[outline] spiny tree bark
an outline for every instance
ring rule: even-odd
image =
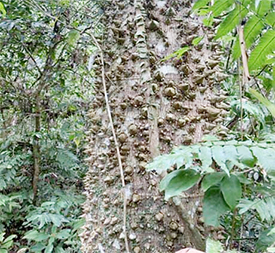
[[[88,160],[90,168],[85,180],[87,201],[84,205],[84,215],[86,222],[81,238],[84,252],[125,252],[123,225],[123,194],[125,190],[127,199],[126,225],[127,237],[129,241],[130,252],[158,252],[162,253],[173,252],[185,246],[192,246],[199,249],[204,249],[203,237],[197,224],[196,211],[200,199],[184,197],[177,201],[165,201],[158,189],[159,176],[153,173],[147,173],[144,166],[159,154],[167,153],[176,145],[197,143],[204,134],[216,131],[225,112],[223,101],[225,97],[220,93],[219,82],[225,77],[219,73],[219,53],[215,52],[215,45],[210,43],[206,35],[198,46],[192,49],[180,59],[172,59],[168,61],[160,60],[182,47],[191,44],[192,40],[207,33],[197,19],[191,15],[191,1],[171,1],[145,0],[128,1],[112,0],[105,3],[103,22],[105,27],[103,39],[99,43],[103,51],[104,65],[102,69],[99,55],[97,61],[95,91],[96,96],[89,113],[91,125],[89,135]],[[116,134],[118,140],[126,186],[122,188],[118,157],[104,98],[103,79],[106,79],[107,92]]]

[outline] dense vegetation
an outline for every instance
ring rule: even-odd
[[[1,13],[0,32],[0,42],[1,48],[0,63],[0,109],[1,113],[0,164],[0,252],[15,252],[22,247],[31,252],[53,252],[80,252],[80,244],[78,236],[79,229],[83,223],[81,216],[81,205],[84,200],[82,179],[85,174],[86,168],[84,161],[83,147],[85,143],[85,131],[88,127],[85,118],[93,95],[92,84],[93,46],[90,42],[89,37],[84,31],[89,28],[91,21],[96,21],[93,17],[93,4],[89,1],[1,1],[0,6]]]

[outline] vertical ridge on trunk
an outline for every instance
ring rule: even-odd
[[[145,171],[146,164],[155,156],[171,151],[173,146],[198,142],[204,134],[218,129],[221,117],[227,112],[221,108],[220,103],[224,98],[219,92],[218,83],[224,76],[219,75],[218,54],[211,52],[215,47],[205,36],[204,42],[189,51],[180,59],[172,59],[168,61],[162,61],[163,58],[186,45],[191,45],[192,40],[198,36],[203,36],[205,32],[197,19],[190,15],[191,9],[190,1],[158,1],[148,0],[124,1],[115,0],[106,2],[103,21],[105,26],[103,40],[99,42],[104,52],[104,65],[106,76],[109,101],[122,159],[127,191],[127,230],[130,243],[131,252],[157,252],[161,253],[174,252],[184,246],[193,246],[203,249],[203,238],[196,223],[196,208],[199,203],[199,199],[182,198],[176,205],[172,200],[165,202],[158,188],[159,176]],[[123,199],[119,168],[104,99],[99,61],[96,70],[97,78],[95,82],[95,99],[92,104],[89,114],[91,125],[89,140],[89,146],[86,151],[89,155],[88,163],[90,168],[85,179],[86,201],[83,208],[86,221],[81,238],[83,252],[124,252],[123,227]]]

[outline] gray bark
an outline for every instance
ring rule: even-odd
[[[210,35],[209,31],[204,30],[199,20],[191,14],[191,1],[153,1],[147,0],[125,1],[106,1],[103,20],[105,27],[103,39],[99,42],[103,50],[105,76],[107,83],[107,91],[116,133],[118,139],[126,185],[127,199],[127,225],[126,230],[131,252],[157,252],[161,253],[174,252],[186,246],[204,249],[202,230],[197,223],[197,209],[201,198],[193,196],[199,192],[195,189],[189,192],[192,196],[181,197],[178,203],[172,200],[166,202],[158,187],[161,176],[145,171],[145,165],[158,155],[170,152],[173,146],[198,142],[204,134],[216,131],[225,112],[220,103],[224,98],[219,91],[219,81],[224,78],[219,72],[219,52],[212,52],[215,47],[206,36],[200,44],[188,52],[180,59],[173,58],[167,61],[160,61],[165,57],[184,46],[189,45],[196,36]],[[87,200],[83,208],[86,221],[81,238],[84,252],[125,252],[123,228],[123,191],[115,144],[106,109],[103,92],[100,62],[98,58],[97,78],[95,85],[95,99],[92,103],[89,114],[91,125],[89,136],[89,146],[86,151],[90,156],[88,160],[90,169],[85,179],[85,183]]]

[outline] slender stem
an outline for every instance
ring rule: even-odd
[[[231,235],[230,239],[229,248],[232,249],[233,247],[233,239],[235,235],[235,227],[236,219],[237,209],[235,208],[233,215],[231,230]]]
[[[240,111],[241,109],[240,115],[241,131],[241,138],[242,142],[244,138],[243,125],[243,108],[242,93],[242,84],[240,70],[240,61],[238,58],[238,68],[239,90],[240,96],[239,94],[240,104]]]
[[[33,151],[34,167],[33,179],[32,183],[33,189],[33,204],[36,205],[37,201],[38,184],[40,171],[40,152],[39,139],[37,135],[40,131],[40,96],[37,96],[36,99],[35,114],[35,131],[36,135],[34,137]]]

